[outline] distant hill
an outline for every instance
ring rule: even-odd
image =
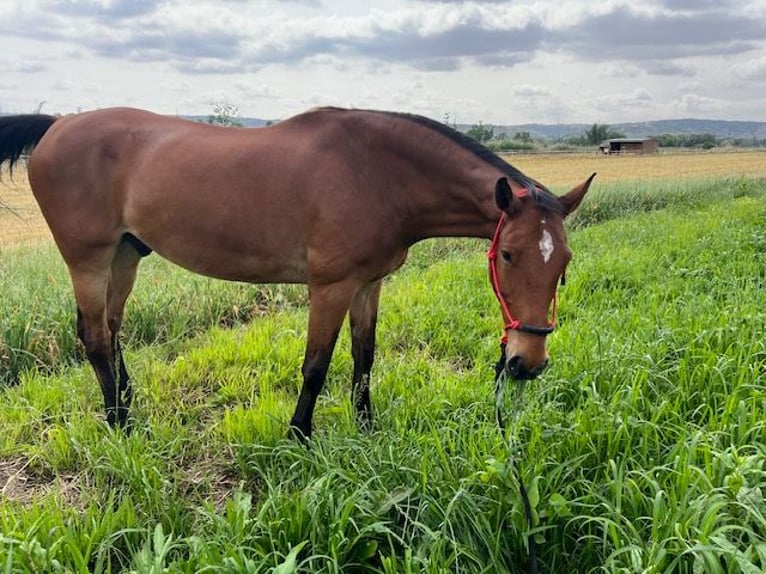
[[[708,133],[720,138],[749,138],[766,139],[766,122],[692,119],[678,119],[628,123],[619,123],[609,124],[610,127],[625,133],[626,137],[646,137],[664,134],[695,134]],[[532,124],[494,126],[496,132],[504,132],[511,136],[518,132],[529,132],[532,137],[553,140],[581,134],[593,124]],[[457,126],[461,129],[469,130],[471,126]]]
[[[625,133],[626,137],[646,137],[664,134],[695,134],[708,133],[720,138],[749,138],[766,139],[766,122],[692,119],[677,119],[642,122],[609,124],[610,127]],[[492,125],[496,133],[504,132],[510,136],[518,132],[529,132],[533,138],[553,140],[580,135],[593,124],[549,124],[529,123],[516,125]],[[268,120],[259,118],[241,117],[239,119],[245,127],[262,127],[280,120]],[[208,116],[183,116],[194,121],[205,121]],[[457,125],[459,130],[466,131],[473,126],[468,124]]]

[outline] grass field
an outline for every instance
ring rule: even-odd
[[[491,377],[501,316],[486,279],[483,241],[432,241],[416,246],[408,264],[387,282],[383,295],[373,389],[376,421],[373,433],[361,434],[355,428],[348,398],[351,364],[347,331],[343,333],[316,415],[316,441],[310,450],[283,438],[298,390],[306,318],[305,295],[300,288],[255,288],[197,279],[151,258],[144,263],[129,311],[127,360],[136,384],[136,432],[128,438],[108,430],[103,423],[100,392],[88,365],[78,364],[67,275],[50,244],[7,248],[0,253],[0,293],[5,345],[0,357],[15,357],[0,397],[0,572],[527,572],[526,527],[507,448],[494,426]],[[766,568],[766,339],[766,178],[742,168],[704,175],[709,162],[699,157],[693,178],[604,180],[569,229],[575,257],[561,299],[559,328],[549,341],[553,366],[527,390],[514,435],[526,450],[521,464],[534,509],[543,572],[763,572]],[[520,156],[512,163],[561,191],[592,171],[604,172],[630,158],[592,158],[597,164],[558,182]]]

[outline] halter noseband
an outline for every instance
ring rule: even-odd
[[[555,327],[556,317],[557,297],[555,293],[554,294],[551,319],[546,327],[539,327],[523,323],[513,317],[507,303],[503,297],[500,288],[497,269],[497,249],[499,240],[499,236],[506,219],[506,213],[503,211],[496,228],[490,248],[487,255],[489,261],[490,277],[493,290],[501,306],[505,320],[503,337],[501,341],[504,345],[507,341],[507,336],[505,332],[509,329],[540,336],[546,336],[553,332]]]

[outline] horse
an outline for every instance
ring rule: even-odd
[[[412,244],[431,237],[473,237],[491,239],[490,280],[501,305],[505,335],[499,365],[518,381],[536,378],[547,366],[546,337],[553,329],[550,315],[558,284],[571,258],[563,220],[578,207],[589,188],[593,175],[560,197],[471,138],[437,121],[407,113],[326,107],[310,110],[268,127],[251,129],[215,126],[130,108],[94,110],[62,117],[37,114],[0,117],[0,168],[6,162],[11,169],[26,153],[30,187],[69,271],[74,291],[77,333],[102,390],[108,425],[129,430],[132,387],[118,336],[140,261],[153,252],[193,272],[220,279],[254,283],[300,283],[309,285],[309,316],[300,392],[289,430],[309,439],[316,400],[325,380],[339,330],[349,314],[353,363],[351,398],[358,426],[366,430],[372,423],[370,384],[380,292],[383,279],[403,265]]]

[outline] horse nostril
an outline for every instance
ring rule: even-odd
[[[535,378],[541,374],[549,364],[547,359],[540,365],[532,369],[529,369],[523,365],[522,358],[520,355],[514,355],[506,361],[506,371],[516,380],[530,380]]]
[[[506,368],[509,374],[515,379],[519,379],[522,371],[524,370],[522,364],[520,355],[515,355],[506,361]]]

